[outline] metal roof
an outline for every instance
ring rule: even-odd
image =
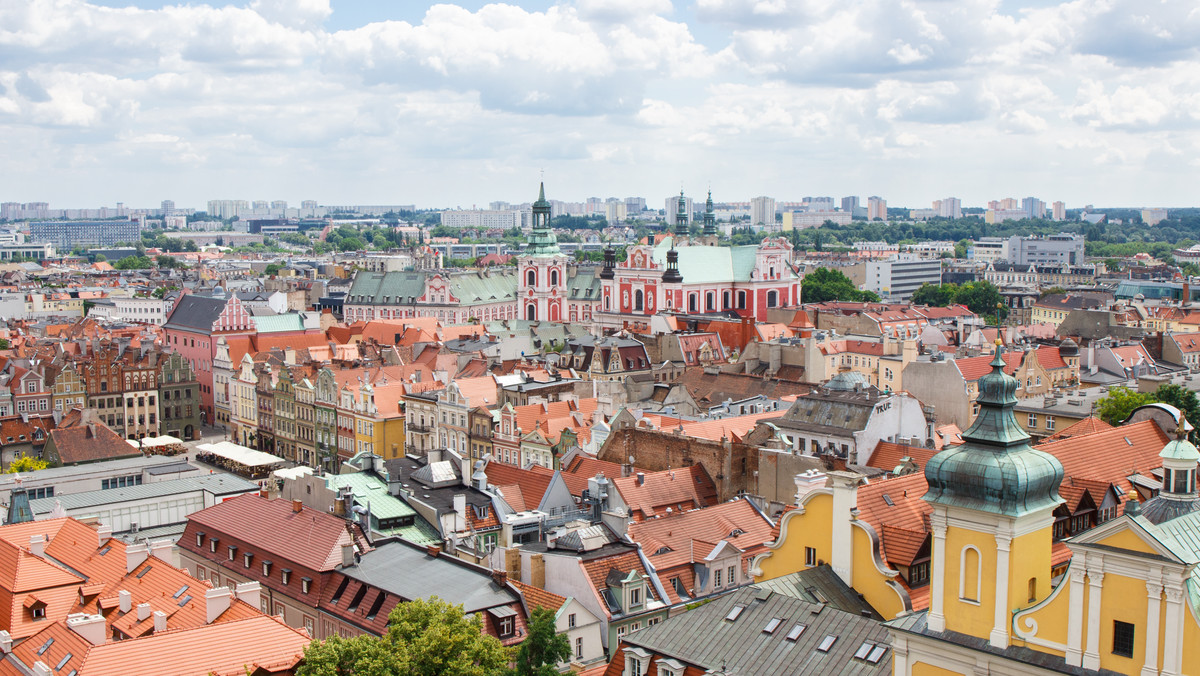
[[[891,673],[892,661],[887,628],[875,620],[753,586],[749,586],[685,613],[625,636],[624,643],[713,671],[720,669],[728,676],[770,674],[820,674],[827,676],[885,675]],[[866,643],[871,645],[868,657],[878,646],[885,649],[873,662],[853,657]],[[836,638],[825,652],[817,648],[831,636]],[[798,634],[792,630],[799,624],[805,627]],[[737,615],[732,612],[737,605],[743,608]],[[773,623],[774,631],[766,631]]]
[[[81,509],[118,503],[145,500],[202,490],[217,495],[236,494],[259,490],[260,486],[256,483],[231,474],[212,474],[144,484],[119,488],[61,495],[33,500],[31,504],[35,515],[48,513],[54,509],[56,503],[61,504],[65,510]]]
[[[135,456],[79,465],[48,468],[19,474],[27,486],[31,483],[52,480],[62,481],[91,475],[104,476],[126,474],[132,470],[177,464],[180,462],[177,458],[168,456]],[[0,490],[9,490],[14,487],[16,474],[0,475]]]
[[[451,604],[462,605],[465,612],[471,613],[519,601],[518,595],[508,589],[497,586],[487,572],[448,555],[429,556],[426,550],[404,542],[390,542],[379,545],[375,550],[363,554],[358,564],[340,570],[347,576],[386,591],[407,600],[425,598],[434,594]]]

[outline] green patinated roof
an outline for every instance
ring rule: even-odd
[[[475,272],[454,274],[450,277],[449,284],[451,293],[460,300],[460,304],[466,306],[491,303],[508,300],[515,300],[517,292],[517,278],[514,270],[510,269],[499,272],[493,271],[489,274],[482,274]]]
[[[357,272],[347,296],[346,302],[350,304],[363,302],[372,303],[383,303],[386,296],[389,304],[399,303],[398,298],[403,298],[403,303],[409,303],[408,298],[416,298],[424,294],[424,286],[427,273],[419,271],[383,272]]]
[[[408,504],[389,494],[386,482],[374,475],[362,472],[338,475],[325,475],[326,484],[333,491],[347,486],[352,491],[356,503],[364,507],[369,506],[370,512],[375,521],[372,526],[374,530],[380,520],[399,518],[414,518],[413,525],[387,529],[377,529],[386,535],[397,535],[411,542],[419,544],[434,544],[441,543],[437,531],[414,511]]]
[[[251,318],[254,323],[258,333],[269,333],[303,331],[304,327],[303,320],[299,314],[295,313],[287,313],[289,314],[274,315],[252,316]]]
[[[676,249],[678,253],[678,267],[685,283],[715,283],[733,281],[749,282],[755,266],[758,248],[757,244],[741,246],[683,246]],[[654,247],[652,255],[654,262],[665,267],[667,254],[673,243],[673,238],[667,237]],[[785,274],[791,274],[790,270],[785,270]]]
[[[566,290],[566,299],[571,300],[591,300],[599,298],[601,288],[598,268],[592,267],[577,267],[574,274],[567,279]]]
[[[1186,438],[1182,438],[1171,441],[1165,445],[1159,455],[1160,458],[1196,462],[1200,462],[1200,453],[1195,446],[1186,440]]]
[[[1004,361],[998,348],[990,372],[979,380],[980,395],[976,398],[981,410],[974,423],[962,436],[964,444],[937,453],[926,465],[925,472],[929,487],[924,499],[932,503],[966,508],[1018,517],[1028,513],[1055,507],[1063,501],[1057,491],[1063,476],[1063,467],[1053,455],[1033,449],[1029,444],[1030,438],[1016,421],[1013,409],[1017,402],[1015,392],[1019,384],[1015,378],[1003,373]]]

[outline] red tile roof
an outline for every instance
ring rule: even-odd
[[[612,482],[630,509],[631,516],[636,522],[667,514],[665,509],[672,508],[676,513],[715,505],[718,496],[715,485],[701,464],[672,470],[639,473],[644,480],[639,484],[638,474],[628,477],[614,477]]]
[[[1055,434],[1045,439],[1043,443],[1053,441],[1064,439],[1070,437],[1091,434],[1108,429],[1112,429],[1112,425],[1110,425],[1099,418],[1093,416],[1089,416],[1061,430]]]
[[[1088,479],[1114,483],[1126,492],[1131,488],[1126,478],[1132,474],[1148,472],[1161,466],[1159,455],[1169,438],[1153,420],[1145,420],[1140,422],[1039,444],[1036,448],[1054,455],[1064,467],[1064,476],[1076,479]]]
[[[370,549],[358,526],[324,511],[303,507],[300,512],[294,512],[292,501],[279,499],[269,500],[254,494],[245,494],[189,515],[189,530],[204,530],[211,536],[227,535],[244,542],[251,543],[263,551],[316,571],[330,571],[342,563],[342,544],[357,544],[362,552]]]
[[[903,462],[903,458],[908,457],[916,464],[918,468],[922,469],[938,450],[921,446],[915,446],[900,444],[884,441],[879,441],[867,465],[890,473]]]
[[[540,588],[514,580],[509,581],[520,593],[528,611],[540,607],[557,611],[567,602],[566,598]]]

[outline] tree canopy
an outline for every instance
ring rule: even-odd
[[[914,292],[910,302],[915,304],[944,307],[955,304],[964,305],[973,312],[986,318],[995,316],[999,306],[1001,318],[1007,316],[1007,309],[1003,303],[1003,297],[993,284],[986,281],[976,281],[959,285],[951,283],[941,284],[925,283]]]
[[[1113,425],[1118,425],[1129,417],[1133,410],[1139,407],[1157,401],[1152,393],[1144,393],[1125,387],[1115,387],[1109,390],[1109,394],[1096,402],[1094,410],[1099,417],[1106,422]]]
[[[387,633],[382,637],[360,636],[345,640],[336,636],[309,645],[305,650],[304,662],[297,672],[298,676],[436,676],[500,676],[510,673],[508,666],[512,653],[495,638],[482,632],[482,620],[477,616],[465,616],[460,606],[451,605],[435,596],[399,604],[389,613]]]
[[[832,268],[819,268],[804,277],[802,284],[802,302],[807,303],[817,303],[829,301],[868,302],[876,302],[880,299],[874,292],[859,290],[848,277],[840,271]]]
[[[31,456],[19,456],[11,462],[5,470],[5,473],[14,473],[29,472],[47,468],[49,465],[48,461]]]
[[[531,611],[528,626],[528,635],[519,647],[516,660],[516,676],[556,676],[559,672],[556,666],[558,662],[565,661],[571,658],[571,647],[567,636],[556,632],[554,611],[539,606]]]

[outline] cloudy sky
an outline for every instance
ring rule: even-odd
[[[485,205],[489,200],[530,201],[543,170],[549,197],[575,201],[592,196],[646,196],[653,206],[680,187],[697,196],[710,184],[717,200],[880,194],[892,204],[919,207],[951,194],[972,205],[1007,196],[1115,206],[1195,206],[1200,147],[1200,8],[1189,0],[578,0],[427,5],[413,0],[255,0],[243,5],[175,4],[151,0],[0,0],[0,201],[51,201],[52,206],[155,205],[164,198],[199,208],[209,199],[315,199],[324,204],[409,203],[431,207]]]

